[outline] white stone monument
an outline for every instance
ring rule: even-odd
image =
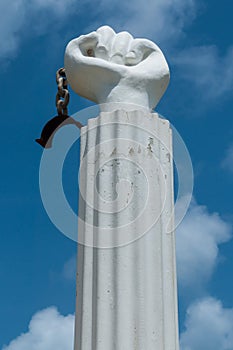
[[[81,129],[81,148],[79,181],[80,189],[79,211],[77,295],[77,302],[75,328],[75,350],[178,350],[177,288],[176,283],[175,242],[173,227],[173,210],[174,204],[173,187],[172,137],[168,121],[151,112],[152,108],[156,106],[166,89],[169,81],[169,69],[163,54],[153,42],[145,39],[135,39],[127,32],[115,33],[110,27],[104,26],[96,31],[73,40],[67,46],[65,56],[65,68],[69,83],[75,92],[101,105],[101,113],[97,118],[89,119],[87,125]]]

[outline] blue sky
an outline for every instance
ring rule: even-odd
[[[127,30],[135,36],[149,38],[160,46],[167,58],[171,72],[171,81],[168,89],[156,110],[171,121],[185,141],[192,159],[195,177],[193,202],[187,215],[177,231],[177,255],[179,290],[180,336],[181,350],[233,350],[233,284],[232,273],[233,265],[232,252],[233,246],[232,233],[233,211],[232,203],[233,149],[233,124],[232,119],[233,101],[233,54],[232,19],[233,3],[229,0],[166,0],[132,1],[127,4],[120,0],[116,1],[38,0],[16,0],[10,1],[0,0],[1,20],[0,24],[1,98],[2,125],[1,142],[1,225],[0,270],[1,285],[0,294],[0,349],[11,350],[65,350],[72,348],[73,326],[73,315],[75,307],[75,264],[76,244],[60,233],[50,221],[42,205],[39,189],[39,167],[42,150],[33,140],[39,136],[43,124],[56,113],[54,103],[56,90],[55,71],[63,65],[64,50],[69,40],[107,23],[117,31]],[[77,144],[69,154],[64,170],[64,185],[67,196],[75,209],[76,205],[77,189],[76,179],[78,168],[73,162],[78,150]],[[71,93],[70,114],[89,106],[89,102]]]

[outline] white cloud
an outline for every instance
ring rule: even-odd
[[[22,334],[14,340],[7,346],[2,349],[3,350],[69,350],[73,350],[74,332],[74,316],[72,315],[64,316],[59,313],[55,307],[51,307],[44,310],[37,312],[32,318],[29,324],[29,328],[28,332]]]
[[[4,0],[0,0],[0,13],[2,14],[0,24],[0,31],[1,35],[0,46],[0,58],[6,59],[15,55],[20,44],[22,33],[25,35],[33,35],[38,34],[48,28],[54,20],[58,20],[56,22],[57,29],[62,20],[66,19],[66,15],[74,8],[72,6],[78,1],[74,0],[34,0],[30,1],[26,0],[16,0],[12,1]]]
[[[179,278],[182,287],[192,287],[192,289],[205,284],[212,274],[218,258],[218,245],[227,241],[231,238],[230,233],[230,226],[222,220],[218,214],[214,213],[209,213],[206,207],[197,205],[193,200],[191,208],[177,231],[177,255]],[[210,298],[206,298],[194,303],[188,308],[185,323],[185,329],[180,338],[181,346],[181,350],[233,350],[232,346],[233,342],[233,309],[224,309],[220,301]],[[29,324],[29,329],[27,333],[22,334],[1,350],[68,350],[73,348],[74,328],[74,315],[62,316],[55,307],[51,307],[35,314]],[[72,279],[75,272],[75,257],[71,257],[64,266],[63,271],[64,278]]]
[[[127,3],[124,1],[115,0],[111,1],[103,0],[98,5],[97,11],[104,13],[105,20],[108,24],[113,26],[116,31],[125,30],[129,31],[136,36],[146,36],[156,40],[159,43],[167,41],[171,44],[184,33],[186,26],[191,24],[195,17],[197,12],[197,3],[200,1],[194,0],[148,0],[146,3],[142,0],[131,1]],[[98,25],[101,23],[98,19]]]
[[[198,47],[192,47],[176,53],[171,61],[179,68],[180,77],[188,81],[197,88],[197,93],[199,90],[199,97],[204,91],[205,100],[219,98],[229,93],[233,93],[233,47],[229,48],[226,54],[221,54],[216,46],[202,46]]]
[[[233,144],[231,145],[230,145],[226,151],[226,153],[224,159],[222,163],[222,167],[227,170],[228,170],[233,173]]]
[[[22,26],[24,22],[25,18],[25,9],[23,5],[23,0],[17,0],[10,2],[7,0],[2,0],[0,3],[0,13],[5,15],[1,15],[0,28],[1,37],[0,44],[0,57],[7,57],[15,52],[18,46],[18,32]]]
[[[186,330],[182,333],[180,338],[181,350],[233,350],[233,309],[228,309],[224,308],[220,301],[212,298],[207,298],[192,304],[188,309],[185,325]]]
[[[64,264],[62,272],[62,276],[66,279],[71,281],[75,281],[76,279],[76,256],[73,256]]]
[[[218,262],[218,254],[219,250],[218,245],[228,241],[231,237],[231,226],[222,220],[220,216],[216,213],[209,213],[205,206],[200,206],[193,202],[187,214],[177,230],[176,236],[177,254],[177,259],[178,279],[180,286],[184,292],[188,287],[192,293],[202,290],[211,277],[217,262]]]
[[[184,33],[185,26],[191,24],[196,14],[196,6],[197,0],[148,0],[146,4],[143,0],[132,1],[127,4],[123,1],[112,0],[114,1],[103,0],[99,2],[88,0],[83,0],[81,3],[76,0],[17,0],[11,1],[5,0],[1,0],[0,5],[0,11],[5,14],[1,17],[0,26],[0,31],[2,38],[0,45],[0,58],[6,58],[10,57],[16,53],[20,43],[22,32],[27,32],[27,35],[34,35],[49,29],[56,18],[55,28],[59,26],[63,20],[69,21],[67,16],[77,12],[77,18],[87,16],[86,26],[96,29],[100,25],[104,25],[103,21],[115,27],[117,31],[123,29],[129,31],[138,36],[145,36],[155,37],[158,42],[169,40],[171,44],[178,37]],[[85,13],[86,9],[88,3],[88,13]]]

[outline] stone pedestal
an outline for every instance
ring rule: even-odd
[[[81,130],[81,148],[79,218],[79,231],[76,320],[75,327],[75,350],[178,350],[178,332],[175,239],[173,229],[173,185],[172,136],[168,121],[160,118],[155,114],[142,111],[127,111],[119,110],[114,112],[102,113],[97,118],[88,120],[88,125]]]

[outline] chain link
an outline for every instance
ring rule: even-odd
[[[68,108],[67,108],[69,101],[70,95],[69,95],[67,79],[66,77],[65,70],[64,68],[60,68],[56,73],[56,80],[58,88],[58,91],[56,97],[56,104],[58,115],[68,115]]]

